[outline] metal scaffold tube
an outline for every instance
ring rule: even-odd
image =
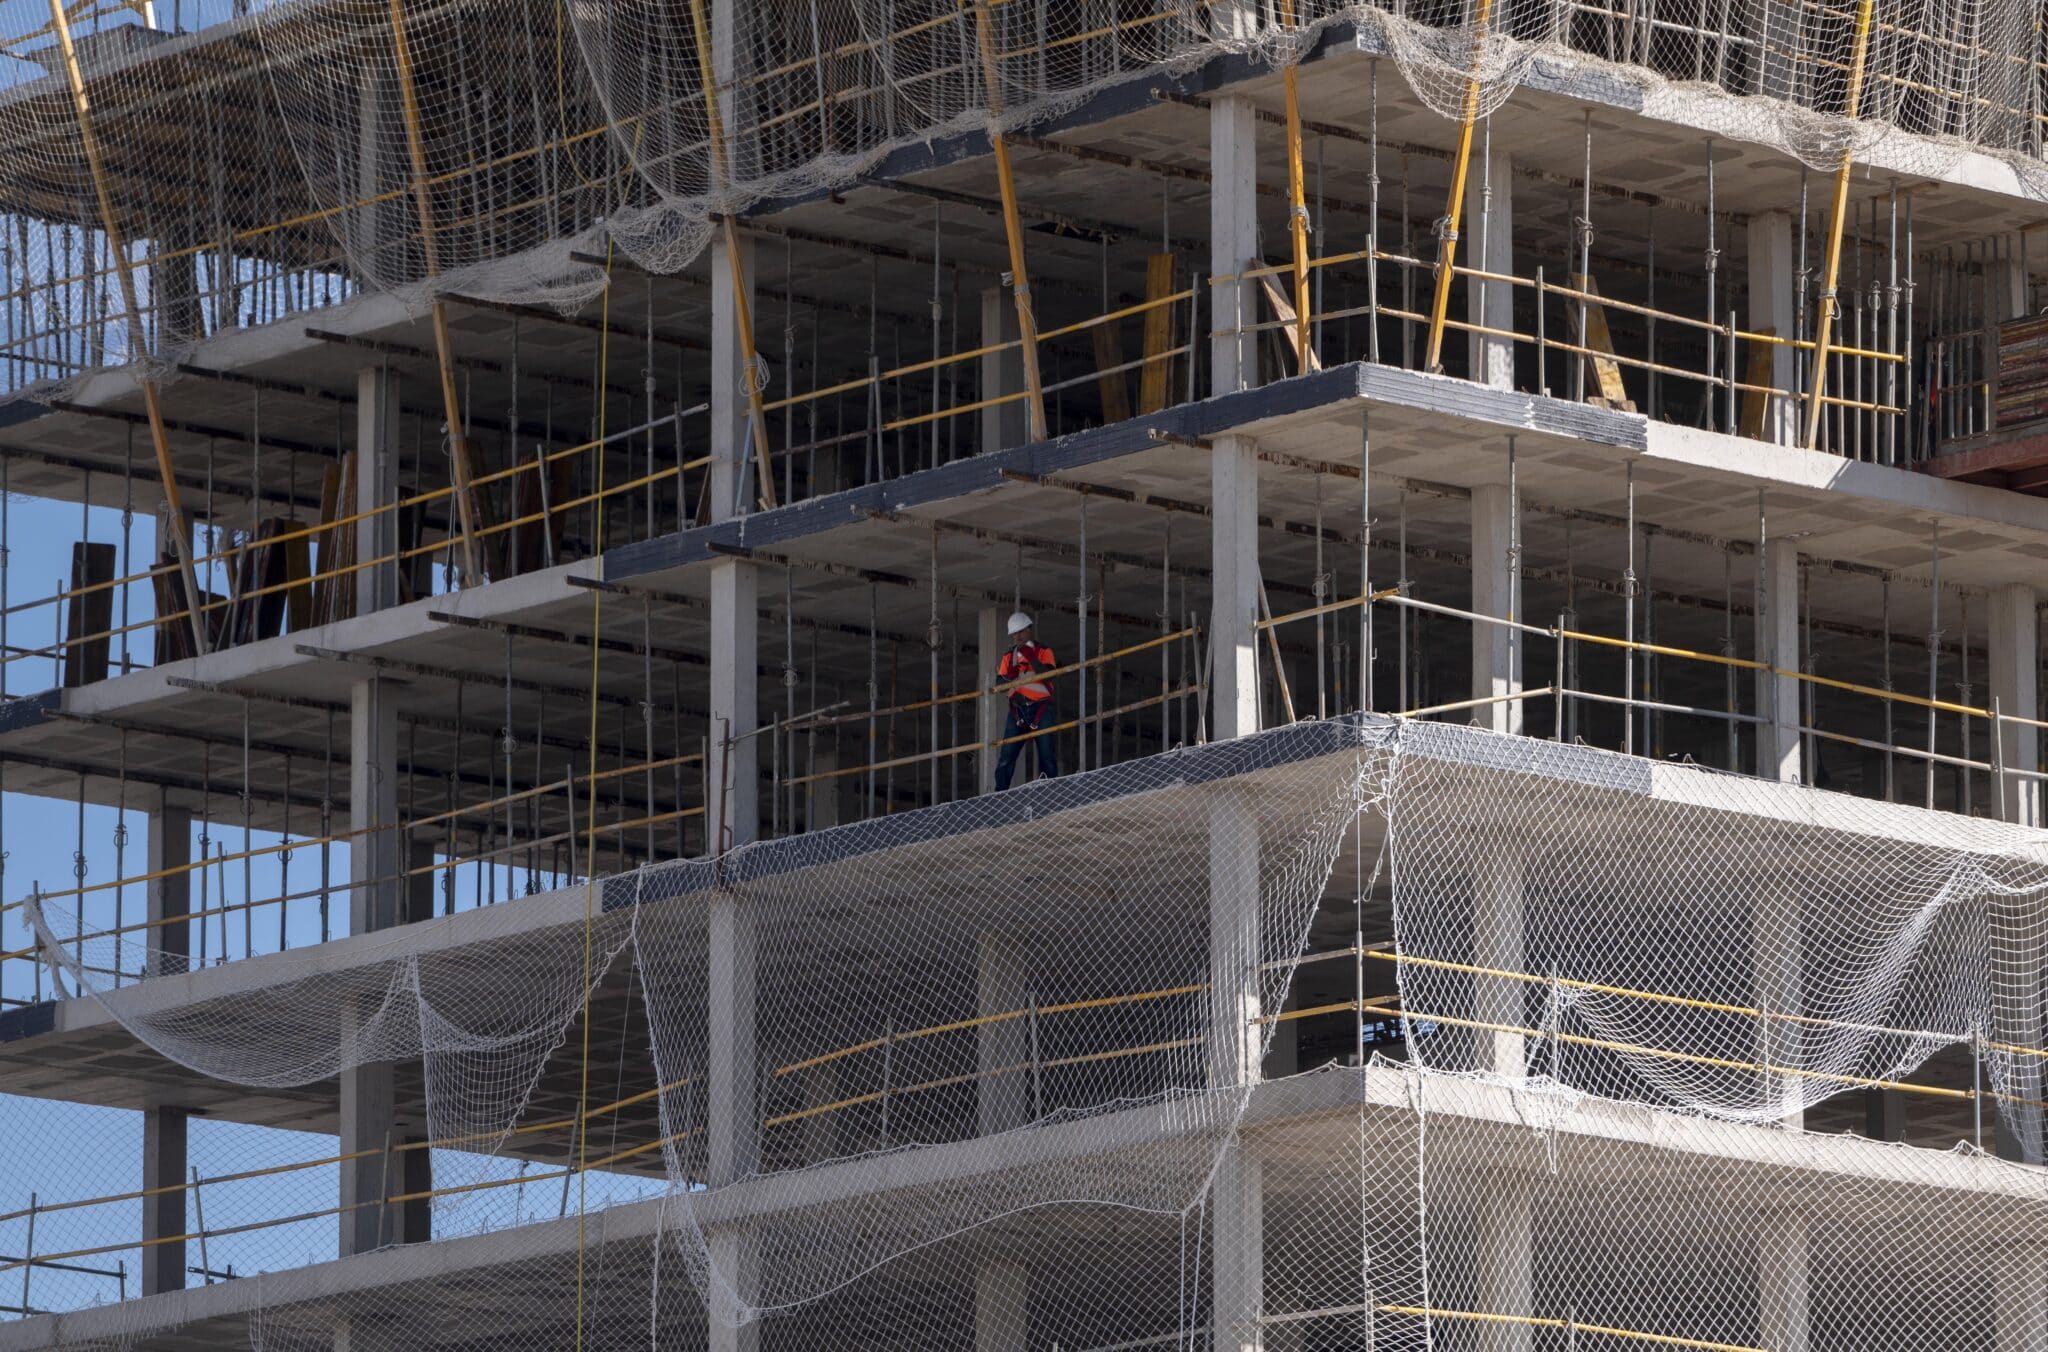
[[[1851,135],[1845,143],[1834,183],[1824,275],[1814,333],[1814,355],[1804,440],[1807,449],[1815,449],[1819,437],[1827,382],[1827,366],[1833,342],[1833,326],[1838,311],[1837,292],[1850,178],[1853,166],[1854,141]],[[1858,0],[1853,56],[1847,76],[1843,116],[1852,126],[1857,117],[1865,75],[1874,0]]]
[[[116,266],[133,360],[141,360],[147,348],[140,304],[126,241],[114,209],[112,193],[92,114],[92,108],[63,0],[49,0],[51,23],[62,57],[83,149],[94,186],[102,230]],[[185,595],[184,609],[197,654],[205,654],[209,649],[193,562],[188,528],[173,467],[155,378],[144,372],[139,381],[165,499],[168,534],[175,552]]]
[[[472,585],[483,579],[475,542],[475,510],[470,458],[473,449],[465,434],[445,301],[436,295],[431,304],[431,318],[448,441],[451,475],[461,532],[464,580]],[[397,73],[413,180],[411,187],[419,223],[426,273],[430,279],[440,274],[440,259],[415,79],[403,10],[404,0],[390,0],[390,16]]]
[[[1479,104],[1481,59],[1493,7],[1493,0],[1479,0],[1473,36],[1472,66],[1463,98],[1459,140],[1453,163],[1448,205],[1441,227],[1435,285],[1423,370],[1440,372],[1442,341],[1455,270],[1456,248]]]

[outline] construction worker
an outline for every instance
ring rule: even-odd
[[[1053,704],[1051,687],[1043,682],[1029,681],[1010,690],[1004,736],[995,769],[995,787],[999,790],[1009,788],[1019,755],[1028,740],[1036,744],[1038,775],[1044,779],[1057,775],[1054,737],[1038,732],[1049,723]],[[1032,616],[1019,610],[1011,615],[1006,626],[1012,645],[999,662],[996,674],[998,684],[1007,684],[1057,668],[1053,650],[1035,641]]]

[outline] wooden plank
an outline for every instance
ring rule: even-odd
[[[319,498],[317,523],[321,528],[313,538],[317,545],[317,566],[323,575],[314,580],[312,594],[313,624],[326,623],[331,617],[331,595],[336,581],[325,574],[332,568],[336,534],[330,525],[335,519],[345,470],[352,452],[345,452],[341,462],[327,465],[324,470]]]
[[[1117,369],[1123,365],[1124,359],[1121,336],[1112,322],[1095,325],[1090,331],[1103,409],[1103,423],[1108,424],[1126,421],[1132,416],[1127,372]]]
[[[1596,402],[1617,410],[1635,412],[1635,407],[1627,396],[1619,364],[1611,358],[1615,350],[1603,306],[1589,302],[1583,304],[1566,302],[1575,330],[1583,308],[1585,332],[1577,335],[1577,345],[1606,355],[1582,356],[1594,377],[1598,392],[1589,402]],[[1592,279],[1582,274],[1572,274],[1573,287],[1589,295],[1598,296],[1597,288]]]
[[[1173,292],[1176,268],[1176,255],[1169,252],[1151,255],[1147,261],[1145,300],[1154,304],[1144,315],[1138,410],[1140,415],[1161,411],[1169,405],[1174,363],[1166,354],[1173,345],[1173,320],[1176,307],[1157,303]]]
[[[73,543],[70,582],[71,592],[65,604],[65,632],[69,640],[63,650],[63,686],[76,687],[108,678],[114,589],[106,586],[81,594],[82,589],[113,581],[118,553],[113,543]]]
[[[1272,274],[1259,277],[1260,285],[1277,319],[1281,321],[1280,333],[1288,352],[1294,360],[1290,374],[1300,371],[1315,372],[1323,369],[1319,356],[1310,345],[1304,364],[1302,349],[1302,337],[1296,322],[1296,309],[1276,284]]]
[[[302,533],[302,523],[293,517],[284,526],[293,536],[276,547],[282,553],[284,580],[302,584],[283,592],[286,600],[286,619],[291,632],[300,632],[312,627],[314,610],[313,588],[308,581],[311,573],[311,537]]]
[[[1772,396],[1759,389],[1747,389],[1742,392],[1738,433],[1745,438],[1758,439],[1763,438],[1769,404]],[[1751,342],[1743,378],[1745,385],[1769,388],[1773,383],[1774,354],[1777,345],[1769,342]],[[1766,326],[1753,331],[1767,337],[1776,337],[1774,328]]]

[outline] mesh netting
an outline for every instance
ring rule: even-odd
[[[608,880],[591,923],[544,926],[461,944],[364,935],[305,958],[252,959],[220,974],[239,989],[196,1002],[173,979],[99,991],[95,975],[141,958],[54,940],[65,920],[31,908],[58,967],[155,1052],[213,1078],[260,1088],[303,1086],[382,1062],[417,1063],[432,1153],[434,1232],[491,1241],[491,1280],[532,1295],[505,1308],[536,1347],[575,1314],[564,1246],[569,1172],[548,1173],[566,1214],[552,1227],[506,1185],[516,1158],[575,1159],[577,1195],[605,1217],[581,1236],[586,1331],[692,1317],[730,1328],[768,1319],[833,1347],[847,1319],[877,1319],[917,1286],[974,1283],[978,1253],[1043,1212],[1104,1233],[1102,1261],[1118,1253],[1123,1228],[1186,1236],[1243,1113],[1271,1027],[1257,1011],[1278,1008],[1343,844],[1384,784],[1392,728],[1332,722],[1190,751]],[[304,1330],[396,1320],[411,1338],[444,1322],[449,1342],[468,1329],[441,1283],[428,1296],[380,1287],[311,1309],[261,1296],[260,1344],[288,1348]],[[550,1095],[580,1074],[605,1086],[583,1141],[561,1139]],[[606,1144],[597,1128],[652,1100],[652,1119]],[[1101,1288],[1080,1320],[1115,1322],[1119,1292]],[[575,1029],[618,1036],[618,1073]],[[123,1313],[129,1335],[149,1327],[142,1310]],[[1160,1287],[1157,1317],[1176,1318]]]

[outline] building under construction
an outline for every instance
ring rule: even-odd
[[[4,0],[0,8],[0,1352],[69,1349],[1338,1349],[2048,1350],[2048,878],[2039,612],[2048,582],[2048,49],[2038,0]],[[1047,705],[1003,675],[1019,610],[1032,622]]]

